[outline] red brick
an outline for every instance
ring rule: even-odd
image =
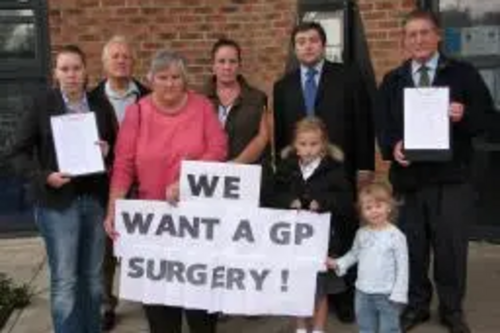
[[[126,5],[126,1],[124,0],[103,0],[105,1],[100,1],[101,5],[101,6],[106,7],[116,7],[120,6],[123,7]]]
[[[49,11],[49,17],[60,17],[61,15],[61,10],[57,9],[52,9],[50,10]]]
[[[220,13],[224,14],[228,14],[238,12],[238,7],[233,5],[234,6],[224,6],[220,8]]]
[[[372,10],[374,5],[371,3],[359,3],[358,7],[361,13],[367,12]]]
[[[205,38],[202,32],[193,33],[195,32],[180,32],[179,37],[180,39],[189,40],[197,40]]]
[[[153,0],[126,0],[126,6],[131,7],[149,7],[153,6],[154,2]]]
[[[400,23],[399,20],[396,20],[392,19],[394,20],[379,21],[377,22],[377,26],[382,29],[389,29],[398,28],[400,27]]]
[[[377,40],[383,39],[387,39],[389,36],[387,32],[387,30],[370,30],[366,32],[367,39],[370,40],[379,39]]]
[[[155,15],[165,15],[165,8],[149,7],[142,7],[144,8],[140,8],[141,15],[142,14],[146,16]]]
[[[376,20],[387,19],[389,13],[386,11],[370,11],[363,13],[363,15],[362,16],[364,20]]]
[[[128,16],[137,15],[139,12],[139,8],[129,7],[120,7],[115,9],[116,16]]]
[[[374,9],[377,10],[393,10],[398,8],[398,4],[397,1],[386,1],[382,2],[374,3]]]
[[[196,14],[204,14],[202,15],[212,14],[214,11],[212,7],[196,7],[198,8],[194,8],[193,13]]]
[[[99,5],[99,0],[80,0],[79,6],[84,7],[95,7]]]

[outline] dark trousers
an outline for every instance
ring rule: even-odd
[[[432,295],[432,285],[428,274],[430,262],[430,250],[433,249],[434,267],[434,281],[439,299],[440,308],[440,315],[445,316],[461,313],[463,299],[465,295],[468,247],[468,231],[475,218],[475,195],[471,184],[442,184],[425,186],[415,192],[401,193],[402,205],[400,212],[399,226],[406,236],[409,250],[410,270],[409,299],[408,310],[415,311],[429,311]]]
[[[106,237],[103,265],[103,311],[114,311],[117,305],[117,298],[113,294],[113,283],[116,269],[117,261],[113,254],[113,241],[108,237]]]
[[[144,305],[144,308],[149,325],[151,333],[182,333],[182,318],[183,312],[186,316],[187,322],[191,333],[216,333],[216,328],[217,316],[214,314],[210,314],[202,310],[186,309],[175,307],[156,305]]]

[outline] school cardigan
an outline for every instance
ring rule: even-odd
[[[186,105],[177,113],[173,115],[164,114],[153,102],[151,96],[147,96],[127,109],[125,118],[119,131],[116,145],[111,187],[112,189],[127,192],[134,181],[138,183],[138,197],[142,199],[159,200],[165,200],[165,191],[168,186],[179,180],[181,160],[224,161],[227,151],[227,140],[209,100],[204,97],[193,92],[188,92]]]

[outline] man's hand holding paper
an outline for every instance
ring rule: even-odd
[[[463,116],[463,106],[458,103],[454,103],[450,104],[450,97],[449,88],[445,87],[434,87],[430,88],[406,88],[404,92],[404,138],[403,142],[405,159],[409,161],[414,161],[445,160],[449,158],[452,148],[450,144],[451,132],[451,128],[450,121],[459,121]]]

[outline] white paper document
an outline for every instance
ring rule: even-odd
[[[92,112],[84,112],[86,113],[70,114],[51,117],[51,125],[54,140],[59,171],[75,176],[104,172],[105,168],[101,150],[97,143],[99,139],[95,114]]]
[[[450,149],[450,130],[449,107],[450,102],[449,93],[449,88],[406,88],[404,92],[404,146],[405,150],[445,150]]]

